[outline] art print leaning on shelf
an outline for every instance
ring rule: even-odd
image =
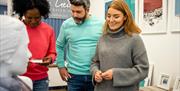
[[[173,91],[180,91],[180,76],[178,77],[176,77],[175,83],[173,89]]]
[[[167,74],[162,73],[161,75],[160,73],[159,82],[158,80],[158,85],[157,86],[163,89],[168,90],[169,90],[170,86],[171,76]]]

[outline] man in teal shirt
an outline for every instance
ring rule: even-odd
[[[71,5],[72,17],[66,20],[62,25],[60,31],[61,29],[59,36],[58,35],[56,46],[58,54],[57,59],[57,65],[59,69],[59,72],[61,76],[62,80],[67,81],[68,87],[68,91],[93,91],[94,88],[92,84],[92,78],[90,72],[90,66],[92,57],[94,56],[97,42],[102,33],[102,29],[104,21],[103,19],[100,19],[89,14],[90,2],[89,0],[70,0]],[[64,58],[66,59],[67,65],[66,67]]]

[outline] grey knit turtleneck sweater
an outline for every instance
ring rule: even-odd
[[[139,87],[139,82],[145,78],[147,76],[148,72],[149,65],[146,50],[144,44],[140,36],[136,34],[131,35],[133,36],[129,36],[124,32],[124,28],[121,28],[118,32],[114,32],[110,31],[109,32],[107,35],[103,35],[100,39],[97,45],[96,54],[93,60],[91,67],[91,71],[93,75],[97,70],[101,70],[103,72],[107,71],[108,69],[112,69],[113,71],[113,80],[108,80],[110,81],[104,80],[102,82],[95,85],[95,91],[138,91]]]

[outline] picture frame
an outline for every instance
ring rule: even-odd
[[[152,77],[154,69],[154,64],[152,63],[150,64],[149,65],[149,70],[148,75],[147,79],[146,77],[147,81],[145,79],[145,83],[144,86],[150,86],[152,81]]]
[[[180,0],[175,0],[175,15],[180,17]]]
[[[140,86],[141,88],[144,87],[151,86],[152,78],[153,73],[154,69],[154,64],[152,63],[150,63],[149,66],[148,76],[143,80],[140,82]]]
[[[163,88],[161,89],[169,90],[170,86],[171,76],[167,74],[161,73],[163,74],[160,74],[159,80],[157,86],[158,87]]]
[[[139,19],[138,24],[142,31],[142,34],[149,34],[166,33],[167,31],[167,0],[139,0]]]
[[[177,77],[176,77],[174,86],[173,87],[173,91],[180,91],[180,76],[179,76]]]
[[[180,23],[180,16],[177,16],[175,13],[176,10],[174,9],[176,9],[175,5],[177,1],[178,0],[169,0],[168,3],[168,30],[170,30],[170,32],[175,33],[180,33],[180,25],[179,27]]]

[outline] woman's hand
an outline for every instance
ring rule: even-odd
[[[102,82],[103,78],[101,76],[102,72],[100,71],[96,71],[95,73],[94,80],[98,83]]]
[[[112,80],[113,76],[113,72],[112,69],[110,69],[106,71],[101,74],[101,77],[106,80]]]
[[[41,64],[39,65],[47,66],[52,63],[52,57],[44,57],[42,61],[44,62],[38,64]]]

